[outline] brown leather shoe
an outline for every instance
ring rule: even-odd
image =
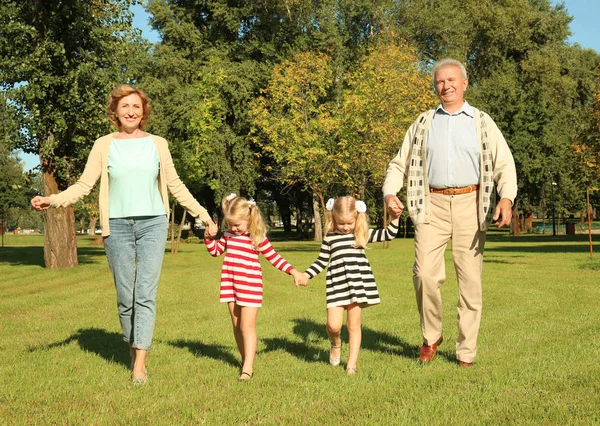
[[[436,357],[437,353],[437,349],[439,345],[444,341],[442,335],[432,346],[423,345],[420,350],[420,363],[427,363],[431,361]]]
[[[457,361],[459,366],[462,367],[468,368],[473,366],[473,362],[466,362],[458,360]]]

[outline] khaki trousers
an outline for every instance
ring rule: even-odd
[[[452,238],[452,255],[457,276],[459,297],[457,305],[458,339],[456,346],[456,356],[459,361],[472,362],[476,355],[476,346],[482,311],[482,272],[483,256],[486,234],[478,229],[478,191],[467,194],[457,195],[430,194],[430,224],[416,224],[415,233],[415,258],[413,281],[420,318],[424,344],[433,345],[442,335],[442,301],[440,289],[446,278],[444,254],[448,241]]]

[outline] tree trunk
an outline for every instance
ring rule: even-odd
[[[179,248],[182,230],[183,226],[184,226],[185,220],[187,213],[187,209],[184,209],[183,214],[179,227],[176,246],[175,250],[175,254],[177,254]]]
[[[313,203],[314,231],[314,241],[322,241],[323,236],[322,233],[322,228],[320,211],[319,206],[319,199],[323,197],[321,197],[313,190],[313,200],[312,198]]]
[[[76,234],[75,233],[75,220],[73,206],[65,208],[52,208],[47,210],[44,216],[45,228],[44,255],[45,265],[47,269],[71,268],[78,266]],[[60,192],[53,174],[43,172],[44,193],[48,196]]]
[[[302,211],[300,207],[296,207],[296,231],[298,234],[302,234]]]
[[[516,200],[513,206],[512,213],[512,217],[510,229],[510,234],[514,236],[520,236],[520,225],[519,221],[518,204],[518,200]]]
[[[171,228],[170,232],[171,240],[171,254],[174,254],[174,249],[175,251],[174,244],[174,237],[175,217],[174,215],[175,211],[175,207],[176,205],[174,201],[172,205],[171,216]]]
[[[388,214],[385,202],[385,198],[384,197],[383,204],[383,228],[386,229],[388,225]],[[390,242],[384,240],[383,243],[383,248],[387,249],[390,246]]]
[[[88,231],[88,235],[95,235],[96,224],[97,222],[97,218],[92,218],[90,221]]]

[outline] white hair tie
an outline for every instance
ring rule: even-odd
[[[326,204],[326,207],[327,211],[332,211],[334,204],[334,198],[329,198]]]
[[[249,207],[257,205],[256,204],[256,203],[254,199],[250,198],[247,201]]]
[[[227,200],[225,201],[230,201],[237,197],[238,196],[234,193],[230,193],[225,199]]]
[[[362,201],[358,200],[355,204],[356,210],[360,213],[365,213],[367,209],[366,206],[366,204]]]

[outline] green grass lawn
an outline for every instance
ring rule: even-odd
[[[210,258],[203,245],[182,245],[178,255],[166,254],[160,286],[154,345],[148,363],[150,380],[147,386],[135,389],[129,380],[128,351],[121,340],[113,284],[102,246],[92,246],[90,237],[79,237],[79,268],[49,271],[43,268],[42,236],[6,236],[0,257],[0,424],[91,424],[324,425],[367,424],[395,425],[600,424],[600,253],[590,260],[586,235],[552,237],[540,235],[511,238],[501,232],[491,232],[486,247],[484,273],[484,312],[475,367],[463,370],[455,365],[457,287],[449,250],[447,254],[447,282],[443,287],[445,340],[435,361],[422,367],[417,361],[421,337],[411,278],[413,258],[412,240],[395,239],[386,251],[376,244],[367,252],[378,283],[382,304],[363,310],[363,343],[356,376],[346,376],[343,365],[334,369],[328,363],[329,344],[325,330],[325,273],[310,281],[308,288],[295,289],[291,278],[263,262],[265,299],[258,318],[259,347],[252,381],[239,383],[239,360],[226,307],[218,302],[221,259]],[[308,266],[318,255],[319,243],[281,240],[278,235],[274,247],[300,270]],[[342,361],[346,360],[348,348],[344,343]]]

